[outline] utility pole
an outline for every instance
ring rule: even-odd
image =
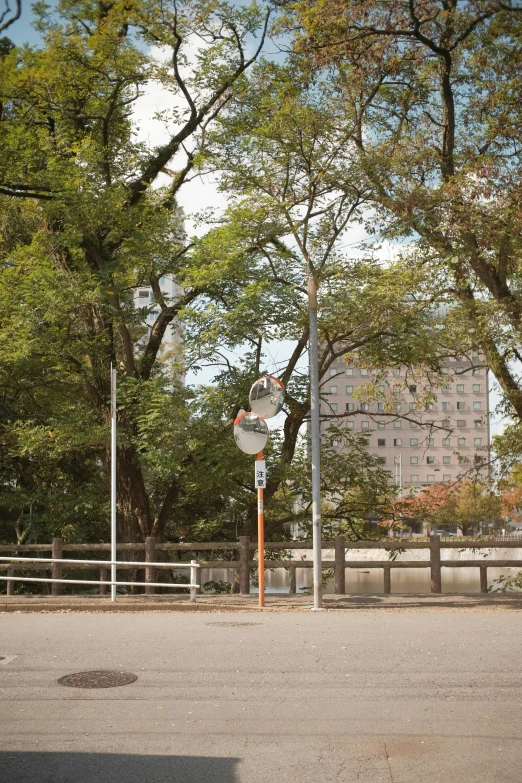
[[[116,601],[116,567],[115,563],[117,555],[116,548],[116,537],[117,533],[116,522],[116,503],[117,499],[116,480],[116,426],[117,422],[116,418],[117,414],[116,405],[116,370],[111,363],[110,373],[111,377],[111,600]]]
[[[313,542],[313,591],[314,601],[313,610],[322,610],[322,566],[321,517],[320,449],[320,437],[319,380],[318,357],[318,308],[317,286],[309,263],[308,271],[309,346],[310,397],[311,405],[311,445],[312,467],[312,520]]]

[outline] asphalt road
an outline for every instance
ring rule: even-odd
[[[224,613],[126,614],[0,614],[0,656],[19,656],[0,660],[0,783],[114,783],[309,783],[519,783],[522,779],[522,613],[505,610],[463,611],[442,610],[427,612]],[[63,687],[56,682],[64,674],[97,669],[129,670],[139,676],[134,684],[112,689],[84,690]]]

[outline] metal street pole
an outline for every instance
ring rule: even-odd
[[[265,602],[264,565],[264,489],[259,486],[257,490],[258,508],[258,572],[259,594],[259,606],[264,608]],[[263,461],[263,454],[261,451],[257,456],[257,461]]]
[[[116,525],[116,502],[117,498],[116,487],[116,370],[111,364],[111,468],[111,571],[111,600],[116,601],[116,567],[115,563],[116,559],[116,538],[117,534]]]
[[[317,286],[309,267],[308,272],[308,300],[310,333],[309,337],[310,351],[309,359],[310,365],[311,431],[312,481],[312,520],[313,542],[313,587],[314,603],[313,610],[322,610],[322,575],[321,512],[320,459],[320,430],[318,352]]]

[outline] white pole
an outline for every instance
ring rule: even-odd
[[[191,559],[190,578],[190,601],[195,603],[196,599],[196,589],[195,585],[197,584],[197,571],[196,567],[197,565],[197,561]]]
[[[116,546],[116,502],[117,498],[116,487],[116,370],[111,364],[111,559],[112,563],[111,568],[111,600],[116,601],[116,567],[115,563],[117,555]]]
[[[322,569],[321,502],[320,455],[320,437],[319,383],[318,366],[318,335],[317,286],[310,269],[308,269],[308,302],[310,331],[309,338],[310,354],[309,352],[311,413],[312,501],[313,568],[313,594],[314,600],[313,611],[323,611],[322,600]]]

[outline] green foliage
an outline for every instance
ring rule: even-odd
[[[232,589],[231,583],[221,580],[217,582],[213,580],[209,580],[203,584],[203,588],[204,592],[214,594],[227,594],[231,593]]]
[[[447,3],[442,0],[425,3],[328,0],[316,3],[300,0],[284,6],[283,28],[293,36],[293,56],[311,78],[328,82],[346,108],[346,121],[351,130],[352,154],[359,167],[361,184],[375,208],[374,231],[384,238],[406,238],[413,263],[428,271],[433,285],[432,301],[441,301],[454,310],[445,335],[449,345],[466,351],[471,344],[481,349],[503,392],[507,408],[519,420],[522,416],[522,389],[516,363],[520,361],[522,333],[521,265],[522,229],[520,208],[522,159],[519,141],[522,118],[519,96],[521,88],[520,51],[522,16],[516,3]]]

